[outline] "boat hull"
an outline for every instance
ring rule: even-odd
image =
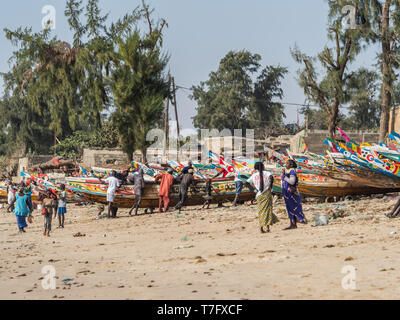
[[[93,182],[69,181],[67,188],[72,192],[76,193],[82,198],[89,202],[94,202],[102,204],[107,204],[106,196],[107,186],[98,182],[92,181]],[[235,184],[233,179],[212,181],[212,198],[211,203],[217,204],[220,203],[232,202],[235,197]],[[159,205],[159,184],[146,184],[140,205],[141,208],[157,208]],[[115,204],[120,208],[132,208],[135,199],[133,186],[127,186],[122,186],[116,194],[115,199]],[[188,193],[188,197],[185,203],[186,206],[192,206],[204,204],[206,197],[205,182],[199,182],[195,188],[190,187]],[[238,201],[249,201],[255,199],[255,193],[245,186],[244,187]],[[170,206],[175,206],[179,200],[179,185],[173,185],[170,197]]]

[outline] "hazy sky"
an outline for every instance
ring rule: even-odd
[[[165,30],[164,48],[171,55],[170,70],[178,86],[189,87],[207,79],[210,72],[216,70],[221,59],[229,50],[249,50],[262,56],[264,65],[281,65],[289,68],[289,72],[283,82],[284,102],[303,103],[305,98],[302,90],[295,80],[298,67],[290,55],[290,48],[297,44],[305,53],[314,55],[326,45],[327,5],[324,0],[202,0],[149,0],[148,3],[156,9],[156,16],[167,19],[170,28]],[[56,9],[56,34],[61,39],[71,41],[72,36],[64,16],[65,0],[20,0],[16,1],[4,1],[0,15],[0,73],[8,70],[8,60],[14,49],[4,35],[3,28],[15,28],[21,26],[30,26],[36,31],[40,30],[43,17],[42,8],[46,5],[53,5]],[[140,0],[100,0],[101,6],[105,13],[110,12],[110,20],[115,20],[140,4]],[[195,102],[187,98],[190,92],[182,90],[177,95],[180,120],[183,128],[192,128],[192,118],[195,114]],[[286,107],[287,122],[295,122],[297,118],[297,107]],[[370,59],[359,58],[358,64],[363,65],[367,63],[371,64]]]

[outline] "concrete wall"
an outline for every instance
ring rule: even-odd
[[[121,150],[117,149],[104,149],[100,150],[90,149],[84,149],[82,162],[85,168],[97,167],[108,166],[106,165],[124,166],[129,163],[127,155]]]
[[[300,142],[303,136],[308,147],[310,152],[317,153],[325,153],[326,150],[330,150],[328,146],[324,144],[325,139],[329,136],[328,131],[324,130],[308,130],[307,132],[303,131],[294,136],[291,141],[290,150],[293,152],[301,152],[300,147]],[[350,139],[360,143],[361,142],[366,142],[374,144],[379,142],[379,133],[375,132],[350,131],[346,133]],[[341,137],[339,132],[336,137]]]
[[[52,155],[35,155],[27,157],[23,158],[20,158],[18,164],[18,181],[22,180],[21,179],[20,174],[22,171],[26,171],[27,168],[46,162],[50,161],[53,157]]]
[[[400,133],[400,106],[399,106],[395,108],[390,112],[389,125],[390,131],[394,131],[398,133]]]
[[[266,144],[266,141],[262,140],[247,139],[247,138],[232,136],[227,136],[225,137],[212,137],[204,139],[202,143],[204,150],[211,151],[217,154],[225,153],[229,155],[237,155],[245,156],[246,152],[250,152],[254,151],[256,153],[263,152],[264,145]]]

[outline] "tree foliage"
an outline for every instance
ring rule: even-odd
[[[400,30],[400,0],[341,0],[330,2],[330,16],[336,16],[341,12],[343,5],[351,5],[355,8],[358,24],[355,30],[366,45],[373,43],[378,44],[380,48],[380,53],[376,56],[380,66],[381,80],[381,96],[380,137],[380,141],[383,142],[388,134],[389,126],[389,116],[390,110],[393,106],[393,84],[396,78],[395,71],[400,65],[399,53],[400,44],[399,40]]]
[[[81,158],[83,154],[83,150],[86,148],[115,148],[119,147],[119,136],[118,131],[111,121],[108,121],[100,128],[96,130],[90,134],[82,130],[76,131],[73,134],[62,141],[56,147],[56,151],[57,155],[76,159]],[[54,152],[54,146],[50,149]]]
[[[303,66],[298,72],[298,82],[303,89],[308,100],[321,106],[329,117],[326,118],[329,135],[333,138],[335,135],[335,130],[340,119],[339,116],[340,112],[339,107],[349,101],[349,95],[347,91],[348,83],[354,74],[349,69],[351,63],[360,51],[359,40],[360,35],[357,31],[351,30],[344,30],[342,25],[340,16],[336,15],[330,17],[330,22],[328,28],[328,37],[333,47],[326,46],[315,58],[302,53],[297,47],[292,50],[292,55],[295,61]],[[330,3],[331,6],[336,6],[335,2]],[[318,74],[318,70],[322,70],[322,74]]]
[[[281,124],[284,117],[283,106],[274,100],[283,98],[283,92],[281,88],[281,80],[287,72],[287,68],[268,66],[261,70],[261,56],[248,51],[230,52],[220,61],[218,70],[210,73],[208,80],[192,87],[193,92],[191,98],[197,102],[197,114],[193,119],[194,127],[201,129],[232,129],[260,128],[268,125]],[[259,72],[255,82],[252,78]]]
[[[379,127],[380,119],[380,110],[378,86],[379,77],[377,73],[361,67],[353,76],[349,83],[349,96],[350,94],[349,114],[348,118],[342,121],[344,123],[343,128],[350,128],[360,130],[365,130],[377,128]]]
[[[165,71],[169,57],[162,53],[162,31],[166,23],[163,19],[155,24],[151,19],[151,10],[144,4],[143,13],[148,23],[149,31],[142,35],[138,28],[119,38],[117,47],[113,55],[113,68],[110,82],[116,109],[112,116],[112,120],[116,125],[120,134],[122,148],[131,160],[134,150],[141,150],[145,163],[146,159],[147,147],[153,143],[147,140],[147,133],[158,124],[164,113],[164,100],[169,94],[168,80]]]
[[[159,117],[163,97],[166,96],[164,82],[158,71],[165,68],[168,59],[160,53],[162,42],[161,30],[167,24],[163,19],[160,25],[154,26],[151,20],[151,12],[145,3],[115,22],[108,23],[108,15],[103,15],[100,9],[98,0],[87,0],[85,5],[83,0],[67,0],[65,12],[69,26],[73,34],[73,44],[68,43],[52,35],[49,28],[36,33],[30,28],[5,29],[6,36],[17,49],[10,60],[12,64],[11,70],[3,76],[6,86],[5,94],[0,103],[0,111],[2,115],[0,122],[0,137],[4,143],[1,148],[1,153],[11,153],[19,147],[23,153],[30,151],[38,153],[47,153],[54,140],[54,134],[60,140],[64,140],[74,134],[90,136],[100,130],[102,123],[102,113],[108,111],[114,100],[118,102],[116,113],[112,118],[117,122],[118,116],[127,117],[124,121],[130,132],[120,131],[126,140],[135,141],[134,147],[144,148],[143,138],[153,123],[153,119]],[[123,85],[118,76],[129,77],[125,71],[130,68],[136,78],[127,85],[123,93],[118,91]],[[127,102],[132,97],[136,108],[125,112],[118,107]],[[138,25],[143,21],[149,21],[150,31],[142,36]],[[72,141],[80,141],[76,136],[71,136]],[[121,102],[125,93],[128,100]],[[132,50],[136,50],[135,56],[130,56]],[[135,122],[130,121],[136,112]],[[132,128],[133,123],[138,124]]]

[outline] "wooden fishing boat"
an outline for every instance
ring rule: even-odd
[[[7,193],[7,189],[6,182],[5,181],[1,181],[0,184],[0,203],[8,202],[7,201],[8,197]]]
[[[70,179],[65,186],[69,191],[77,194],[82,198],[89,202],[94,202],[103,204],[107,204],[106,196],[107,190],[107,185],[103,184],[97,180],[86,180],[86,181]],[[232,177],[228,179],[215,179],[212,183],[212,204],[231,202],[235,199],[235,184]],[[144,193],[140,205],[141,208],[158,208],[159,200],[158,194],[160,185],[152,183],[146,183]],[[189,206],[200,205],[204,204],[206,198],[205,181],[199,179],[195,187],[189,187],[188,198],[185,205]],[[118,189],[115,199],[115,204],[120,208],[128,208],[132,207],[135,199],[133,185],[125,185]],[[255,199],[255,192],[244,186],[242,193],[238,201],[249,201]],[[179,198],[179,185],[177,184],[172,187],[171,200],[171,206],[177,205]]]

